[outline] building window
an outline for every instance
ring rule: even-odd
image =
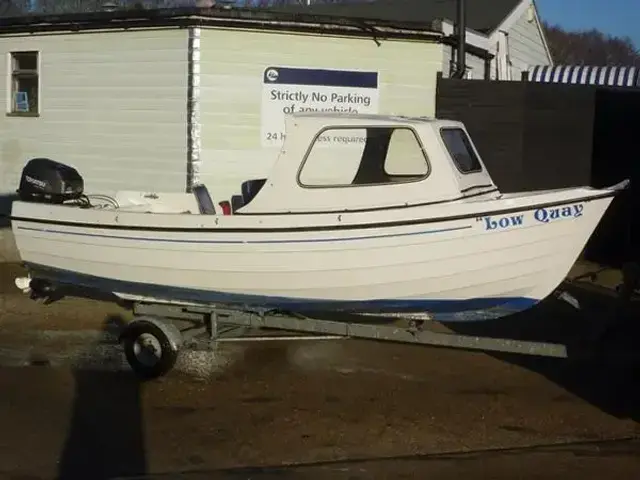
[[[30,51],[24,52],[11,52],[11,107],[10,114],[32,116],[39,114],[39,56],[38,52]]]

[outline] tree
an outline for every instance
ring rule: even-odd
[[[128,9],[155,9],[185,7],[212,7],[218,3],[230,4],[239,7],[265,8],[290,4],[310,5],[312,4],[338,2],[343,0],[208,0],[0,0],[0,17],[21,16],[31,14],[52,14],[97,12],[105,10],[105,5],[109,3],[115,6],[117,10]]]
[[[0,0],[0,16],[10,16],[9,14],[3,14],[3,6],[6,11],[9,4],[13,5],[11,16],[15,15],[37,14],[86,13],[104,11],[107,4],[113,4],[118,10],[127,9],[151,9],[185,7],[211,7],[216,4],[215,0]]]
[[[561,65],[581,65],[604,66],[624,65],[629,66],[640,66],[640,53],[629,37],[622,37],[607,35],[596,29],[577,31],[566,31],[559,26],[545,23],[544,26],[547,39],[554,62]]]

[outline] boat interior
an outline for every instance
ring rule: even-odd
[[[207,215],[231,215],[252,201],[266,182],[266,178],[243,181],[240,190],[240,194],[232,195],[230,199],[221,200],[216,202],[206,185],[202,184],[193,185],[191,193],[153,193],[134,191],[118,191],[112,195],[96,194],[88,194],[87,196],[93,208],[116,208],[124,211],[154,213],[187,213]]]

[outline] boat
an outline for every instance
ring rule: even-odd
[[[237,194],[227,199],[200,183],[185,193],[141,192],[84,192],[84,179],[74,167],[46,158],[31,159],[23,169],[18,196],[12,207],[11,224],[20,258],[30,275],[18,285],[27,290],[73,286],[111,294],[122,300],[183,305],[227,305],[239,309],[262,308],[293,312],[336,311],[363,314],[425,313],[439,321],[477,321],[506,316],[532,307],[550,295],[565,278],[616,195],[630,185],[628,179],[607,188],[577,187],[503,194],[493,180],[463,122],[435,118],[344,113],[306,112],[286,115],[284,144],[267,178],[247,178],[237,186]]]

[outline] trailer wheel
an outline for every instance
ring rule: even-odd
[[[177,360],[179,350],[166,332],[153,322],[146,320],[134,320],[125,330],[121,336],[126,359],[135,374],[146,380],[160,377],[168,373],[174,366]]]

